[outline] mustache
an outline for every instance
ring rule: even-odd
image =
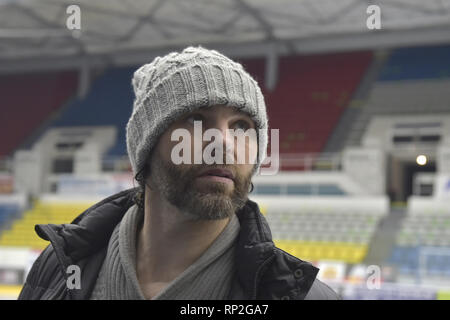
[[[206,171],[215,170],[225,170],[230,171],[233,176],[236,176],[238,170],[235,167],[231,166],[225,166],[209,165],[205,165],[207,166],[202,166],[199,168],[195,168],[197,175],[199,175]]]
[[[231,165],[205,165],[197,164],[199,165],[194,165],[189,168],[184,168],[182,169],[183,175],[180,179],[187,179],[192,181],[198,177],[202,173],[208,170],[212,170],[216,169],[227,170],[231,172],[233,176],[233,180],[235,183],[235,187],[246,185],[246,181],[251,179],[250,176],[246,176],[246,175],[241,173],[235,166]]]

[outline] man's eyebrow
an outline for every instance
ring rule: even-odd
[[[252,118],[248,113],[238,110],[234,110],[233,115],[238,116],[246,117],[250,119]]]

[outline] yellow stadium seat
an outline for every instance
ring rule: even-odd
[[[318,260],[337,260],[349,263],[360,263],[365,257],[367,253],[367,245],[365,244],[322,242],[283,240],[274,240],[275,244],[281,249],[303,260],[315,261]]]
[[[48,241],[43,240],[38,237],[34,230],[35,224],[54,224],[69,223],[94,203],[84,202],[44,202],[36,201],[31,210],[24,212],[22,219],[15,221],[11,228],[3,232],[0,236],[0,246],[23,246],[42,250],[49,244]]]

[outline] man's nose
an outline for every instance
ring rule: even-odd
[[[227,155],[230,159],[228,162],[232,159],[234,162],[235,158],[235,140],[232,134],[229,132],[231,129],[227,120],[222,118],[223,119],[217,119],[212,127],[220,132],[220,139],[222,140],[216,142],[222,144],[223,156],[223,163],[227,163]],[[215,150],[213,150],[212,155],[215,156]]]

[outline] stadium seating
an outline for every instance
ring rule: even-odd
[[[80,100],[75,100],[70,103],[58,117],[51,121],[48,127],[93,126],[104,126],[109,125],[114,126],[118,129],[117,142],[108,152],[107,155],[126,155],[125,132],[126,124],[131,114],[133,102],[133,96],[131,83],[132,75],[136,68],[118,68],[116,69],[110,69],[93,81],[91,88],[86,97]],[[36,137],[34,141],[40,138]]]
[[[34,230],[34,226],[37,224],[54,224],[69,223],[73,221],[75,217],[82,213],[87,208],[94,204],[94,202],[80,201],[60,201],[56,202],[50,201],[37,201],[31,209],[24,212],[22,219],[17,219],[10,229],[6,230],[0,234],[0,246],[19,246],[42,250],[50,243],[38,237]]]
[[[280,58],[279,81],[274,91],[264,91],[267,102],[271,128],[283,128],[280,132],[280,153],[317,153],[321,151],[362,76],[371,58],[371,52],[349,53]],[[126,155],[125,134],[125,127],[132,110],[133,94],[130,80],[136,67],[110,69],[93,81],[86,98],[73,100],[48,124],[49,127],[70,126],[91,126],[112,125],[118,128],[117,143],[108,151],[107,156]],[[264,64],[258,60],[242,61],[246,67],[259,81],[263,81]],[[48,117],[44,112],[56,104],[59,109],[65,100],[53,95],[31,95],[52,97],[52,103],[47,103],[45,108],[36,108],[43,116],[39,117],[31,116],[39,124]],[[26,147],[30,147],[40,138],[38,134],[28,141]],[[54,90],[62,94],[66,91],[74,92],[66,88],[65,90]],[[304,169],[302,164],[297,168],[291,167],[287,169]],[[12,151],[15,146],[11,146],[8,150]],[[61,87],[66,82],[62,81]],[[22,139],[28,136],[24,134]],[[346,76],[342,77],[343,72]]]
[[[362,52],[295,57],[284,57],[280,59],[279,81],[274,91],[264,91],[269,115],[271,128],[283,128],[280,132],[280,153],[317,153],[321,151],[369,63],[371,58],[371,52]],[[126,155],[125,134],[125,127],[132,110],[133,96],[131,84],[131,79],[136,67],[112,69],[107,71],[93,82],[89,92],[84,99],[71,102],[58,117],[51,121],[49,127],[68,126],[89,126],[112,125],[118,128],[117,143],[108,151],[107,156]],[[264,65],[261,60],[242,61],[248,70],[258,81],[263,81]],[[303,164],[297,168],[289,167],[289,169],[304,169]],[[30,144],[36,141],[40,137],[36,137]],[[340,76],[345,73],[345,77]]]
[[[417,47],[411,48],[404,48],[393,50],[388,60],[382,69],[379,77],[377,81],[381,82],[406,80],[429,79],[441,79],[450,78],[450,65],[449,61],[450,55],[450,46],[444,46]]]
[[[77,81],[77,75],[74,71],[58,72],[33,74],[7,75],[0,77],[0,94],[2,107],[0,109],[0,156],[5,156],[9,155],[25,142],[52,114],[61,108],[76,91]]]
[[[450,84],[450,46],[436,46],[432,47],[405,48],[393,50],[388,59],[380,71],[380,75],[374,84],[364,112],[369,115],[378,114],[416,114],[446,112],[450,112],[449,106],[445,101],[449,101],[450,95],[448,88]]]
[[[386,214],[382,211],[370,210],[366,211],[359,209],[333,207],[328,205],[317,202],[315,208],[307,206],[302,207],[298,206],[289,208],[282,206],[278,208],[271,206],[267,206],[265,216],[271,228],[273,238],[275,243],[282,249],[302,259],[310,261],[327,260],[337,260],[352,264],[362,262],[367,254],[370,242],[381,218]]]
[[[16,219],[20,218],[21,214],[23,211],[26,204],[26,198],[25,194],[15,193],[17,194],[0,194],[0,234],[4,230],[9,227],[12,222]]]
[[[423,275],[429,277],[437,276],[444,277],[450,277],[450,212],[447,206],[441,206],[446,202],[434,202],[430,199],[425,200],[419,199],[414,199],[409,201],[409,206],[407,215],[403,220],[388,262],[397,266],[401,274],[407,276],[416,276]],[[421,256],[424,264],[420,265]]]
[[[411,81],[378,82],[374,85],[366,106],[363,111],[368,115],[405,114],[432,114],[444,112],[449,113],[450,109],[447,102],[450,98],[450,93],[448,89],[450,85],[450,79],[417,80]]]
[[[421,256],[420,254],[423,249],[425,252],[431,248],[430,247],[422,246],[394,246],[389,262],[390,263],[397,265],[399,272],[402,276],[410,276],[417,277],[421,276],[430,277],[450,277],[450,248],[446,247],[443,253],[428,253],[423,256],[423,264],[421,267],[420,262]]]
[[[317,153],[321,152],[355,89],[362,77],[371,60],[372,56],[370,52],[359,52],[351,53],[305,56],[287,57],[280,58],[278,82],[276,87],[273,91],[263,90],[268,108],[269,124],[272,129],[280,129],[280,153]],[[243,60],[242,62],[249,72],[262,84],[264,80],[264,61],[251,61]],[[304,170],[304,164],[297,167],[282,167],[283,170]]]
[[[14,204],[0,204],[0,231],[6,227],[13,219],[17,217],[21,210],[21,209],[18,205]]]
[[[320,260],[337,260],[352,264],[361,262],[367,253],[368,248],[367,244],[348,243],[326,242],[316,242],[310,241],[306,242],[302,241],[291,241],[275,240],[275,244],[280,248],[303,260],[314,262]]]

